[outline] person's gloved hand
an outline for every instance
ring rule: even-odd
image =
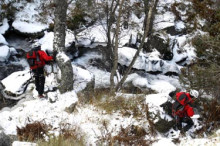
[[[56,60],[56,56],[58,53],[55,49],[53,52],[53,60],[55,61]]]

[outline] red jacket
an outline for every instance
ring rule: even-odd
[[[53,57],[52,56],[48,56],[44,51],[40,50],[38,50],[38,51],[40,62],[36,63],[38,64],[29,68],[34,69],[41,67],[43,67],[45,65],[45,61],[52,61],[53,59]]]
[[[194,115],[194,111],[193,109],[189,104],[189,103],[193,103],[193,101],[189,93],[182,92],[178,92],[177,94],[176,92],[176,98],[178,102],[184,106],[183,112],[182,110],[178,115],[180,117],[187,117],[185,116],[192,117]]]

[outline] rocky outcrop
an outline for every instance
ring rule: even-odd
[[[7,136],[3,131],[2,133],[0,129],[0,146],[11,146],[11,140],[9,136]]]
[[[14,72],[18,71],[22,71],[23,69],[24,68],[20,65],[17,65],[11,64],[9,65],[5,66],[7,65],[3,65],[1,66],[0,64],[0,71],[1,69],[0,76],[0,80],[1,80],[5,78]]]
[[[144,48],[144,51],[149,52],[150,52],[154,49],[158,49],[157,50],[161,55],[161,59],[167,60],[171,60],[173,58],[173,54],[170,49],[169,47],[169,43],[165,40],[158,35],[160,34],[154,34],[156,35],[151,35],[149,38],[147,44],[146,42],[143,48]]]
[[[132,67],[138,70],[143,70],[149,73],[153,74],[178,75],[180,71],[175,63],[169,63],[169,61],[164,60],[160,59],[160,53],[155,49],[153,49],[153,52],[144,54],[145,53],[140,54],[135,63]],[[132,59],[136,51],[135,49],[127,47],[122,47],[124,48],[119,48],[119,60],[118,62],[123,66],[128,66]]]

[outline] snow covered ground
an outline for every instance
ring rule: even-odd
[[[65,94],[61,94],[57,91],[47,93],[48,99],[39,99],[33,83],[28,86],[26,92],[26,96],[18,99],[21,99],[18,104],[11,108],[6,107],[0,111],[0,126],[7,135],[16,135],[16,127],[23,127],[28,124],[37,121],[43,122],[48,125],[52,125],[50,133],[59,135],[62,124],[68,124],[73,128],[77,128],[78,135],[83,135],[86,140],[86,145],[96,145],[103,132],[103,121],[107,121],[108,131],[113,131],[111,135],[117,135],[121,127],[125,128],[130,125],[137,125],[143,127],[147,132],[149,124],[149,120],[145,119],[138,120],[131,115],[126,117],[119,112],[108,114],[104,111],[93,105],[84,105],[78,102],[77,93],[85,88],[88,82],[95,80],[95,88],[109,87],[109,83],[110,73],[93,66],[89,64],[90,59],[99,59],[103,57],[96,52],[89,52],[78,58],[72,62],[74,77],[74,90]],[[161,115],[159,116],[170,122],[173,118],[167,115],[160,105],[168,101],[172,101],[169,93],[181,87],[178,76],[165,76],[164,74],[170,71],[178,73],[182,67],[175,63],[184,58],[189,62],[196,58],[194,48],[187,41],[194,36],[190,34],[179,36],[168,36],[171,42],[175,40],[178,42],[173,51],[175,57],[170,61],[166,61],[159,58],[160,54],[156,49],[152,52],[147,54],[141,53],[135,63],[134,68],[146,71],[147,72],[141,75],[136,73],[130,74],[125,83],[131,83],[134,87],[150,89],[154,91],[154,94],[144,95],[145,99],[145,104],[148,104],[150,112]],[[52,21],[50,17],[47,24],[38,23],[38,14],[37,9],[42,1],[34,0],[34,2],[27,5],[23,10],[16,14],[16,19],[12,25],[13,27],[21,32],[30,33],[40,32],[48,28],[48,24]],[[179,145],[220,145],[220,130],[216,131],[216,137],[210,137],[192,139],[189,133],[185,138],[178,135],[180,133],[171,130],[165,135],[159,133],[151,139],[157,140],[152,145],[154,146],[169,145],[169,146],[176,145],[173,140],[177,137],[181,138]],[[23,94],[24,87],[31,78],[27,64],[23,63],[25,70],[13,73],[1,82],[5,87],[4,91],[9,91],[14,94],[19,95]],[[90,46],[91,42],[100,43],[107,42],[104,33],[103,26],[97,24],[90,27],[78,34],[79,45]],[[119,64],[127,66],[137,50],[127,47],[121,47],[129,41],[131,34],[135,36],[139,30],[131,29],[133,30],[124,30],[121,37],[119,52]],[[174,26],[180,30],[185,28],[184,22],[175,22],[174,16],[170,11],[163,14],[158,13],[156,17],[154,29],[158,31],[169,26]],[[13,49],[9,47],[3,35],[9,28],[7,19],[3,19],[3,24],[0,28],[0,43],[5,45],[0,46],[0,61],[5,62],[9,57]],[[45,31],[45,35],[36,41],[40,43],[43,50],[53,50],[53,32],[49,32]],[[46,80],[45,89],[48,90],[58,85],[54,80],[56,74],[50,72]],[[76,39],[71,31],[67,31],[66,40],[66,48]],[[160,0],[158,7],[159,11],[163,11],[162,6],[166,5],[169,7],[175,1],[169,0]],[[72,113],[66,112],[66,108],[77,102],[76,110]],[[133,14],[131,19],[135,22],[143,23],[143,17],[139,19]],[[192,134],[196,129],[201,128],[198,122],[197,118],[194,119],[196,127],[191,129]],[[154,75],[146,73],[150,71],[161,71],[163,74]],[[13,146],[20,146],[19,142],[15,142]],[[183,53],[178,53],[179,49],[184,49]],[[21,2],[17,7],[25,5]],[[46,68],[50,71],[50,66]],[[122,93],[117,93],[125,97]],[[150,138],[146,135],[146,139]],[[81,68],[82,65],[85,69]],[[159,119],[155,119],[155,122]]]

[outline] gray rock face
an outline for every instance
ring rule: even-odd
[[[148,41],[146,44],[145,42],[144,49],[146,52],[151,52],[153,49],[157,49],[160,53],[161,55],[161,59],[168,60],[172,60],[173,56],[173,54],[170,50],[168,41],[167,43],[166,40],[162,39],[159,35],[153,35],[151,36],[150,36]]]
[[[186,29],[178,30],[174,27],[176,26],[170,26],[172,27],[168,27],[164,29],[167,33],[173,36],[178,35],[182,35],[187,34],[187,30]]]
[[[23,67],[21,66],[10,64],[12,65],[6,65],[8,66],[3,65],[1,66],[0,64],[0,71],[1,69],[0,76],[0,80],[4,79],[6,77],[12,73],[16,71],[20,71],[23,70]]]
[[[5,134],[4,132],[0,132],[0,146],[11,146],[11,141],[10,137]]]

